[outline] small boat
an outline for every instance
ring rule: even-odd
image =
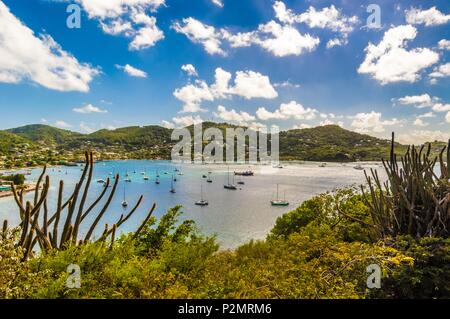
[[[277,184],[277,198],[275,200],[271,200],[271,205],[274,206],[289,206],[289,202],[284,199],[285,200],[281,200],[279,197],[279,184]]]
[[[123,195],[123,200],[121,204],[124,208],[128,206],[128,202],[126,200],[126,191],[125,186],[124,184]]]
[[[98,179],[97,182],[97,183],[104,184],[105,182],[106,181],[102,179]]]
[[[207,178],[207,175],[202,175],[202,178]]]
[[[238,172],[234,172],[234,175],[239,176],[254,176],[254,172],[249,170],[250,171]]]
[[[158,177],[157,177],[155,181],[155,183],[159,185],[160,183],[160,181]]]
[[[183,176],[184,174],[181,172],[178,173],[179,176]]]
[[[131,179],[130,178],[126,178],[125,181],[125,182],[130,183],[131,181]]]
[[[168,175],[168,174],[167,170],[165,173],[164,171],[164,175]]]
[[[211,172],[209,172],[208,175],[207,183],[212,183],[213,181],[211,178]]]
[[[280,164],[276,165],[275,164],[274,168],[279,168],[280,169],[285,168]]]
[[[354,166],[353,168],[357,170],[364,170],[364,168],[362,166],[358,164],[359,165]]]
[[[176,194],[176,191],[174,187],[174,180],[172,175],[171,186],[170,192],[174,194],[175,192]]]
[[[224,185],[224,188],[230,190],[237,190],[237,187],[233,184],[230,183],[230,174],[228,169],[228,183]]]
[[[144,176],[143,179],[145,180],[149,180],[149,177],[148,176]]]
[[[146,172],[141,172],[141,175],[146,175]]]
[[[319,167],[324,168],[326,167],[326,163],[323,163],[319,165]]]
[[[209,205],[209,202],[206,200],[204,200],[203,195],[203,184],[201,187],[201,200],[200,200],[196,202],[195,201],[195,205],[200,206],[205,206]]]
[[[159,179],[160,175],[158,170],[157,169],[156,177],[158,177]]]

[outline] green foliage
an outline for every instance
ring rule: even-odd
[[[374,291],[372,297],[393,298],[434,298],[450,298],[450,239],[434,238],[422,238],[418,240],[409,236],[399,236],[390,243],[393,247],[401,251],[407,256],[414,260],[414,265],[409,267],[403,267],[396,270],[391,277],[382,282],[383,289],[379,291]]]
[[[355,188],[346,188],[318,195],[302,203],[300,207],[278,218],[268,238],[287,238],[293,233],[297,232],[311,223],[318,225],[326,224],[336,230],[338,235],[341,240],[350,242],[355,241],[369,242],[371,238],[371,229],[362,225],[359,221],[369,222],[370,218],[366,204],[364,203],[361,195],[357,193]]]
[[[389,155],[389,141],[366,135],[346,130],[336,125],[328,125],[307,129],[303,129],[291,130],[280,133],[280,157],[287,159],[296,159],[314,161],[335,161],[342,162],[360,160],[373,160],[378,161],[383,157]],[[406,149],[404,146],[398,145],[400,147]]]
[[[363,190],[365,201],[370,210],[372,222],[380,237],[394,237],[404,235],[408,235],[418,238],[427,237],[443,237],[447,238],[450,234],[450,139],[447,147],[443,147],[438,157],[432,159],[431,154],[431,145],[418,149],[413,146],[408,149],[398,162],[395,152],[394,133],[392,137],[390,156],[388,161],[383,161],[384,168],[389,182],[382,183],[376,170],[371,170],[371,176],[366,175],[369,190],[367,193]],[[439,173],[437,173],[436,165],[439,161]],[[446,161],[444,161],[444,154],[446,150]]]
[[[9,181],[14,183],[14,185],[23,185],[25,181],[25,175],[23,174],[15,174],[11,175],[0,175],[0,180]]]

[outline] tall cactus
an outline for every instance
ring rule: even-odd
[[[19,210],[20,222],[19,226],[20,236],[17,244],[23,248],[25,252],[24,259],[30,258],[35,247],[37,243],[42,251],[49,251],[53,249],[61,250],[71,246],[75,246],[89,242],[103,216],[108,210],[116,191],[119,180],[119,175],[115,176],[115,181],[105,203],[102,206],[98,205],[107,192],[110,184],[110,179],[106,179],[106,185],[98,197],[85,209],[88,194],[93,174],[94,161],[92,152],[86,152],[83,172],[73,191],[67,199],[63,199],[64,182],[60,180],[56,209],[51,215],[48,211],[47,200],[50,183],[49,177],[45,175],[46,171],[46,166],[38,178],[32,202],[23,203],[24,191],[19,191],[12,184],[12,193]],[[142,202],[144,196],[140,196],[135,206],[125,217],[123,213],[110,229],[107,223],[104,232],[96,241],[104,242],[111,235],[110,245],[114,244],[117,229],[134,214]],[[93,222],[87,227],[88,231],[84,239],[79,239],[79,233],[80,227],[90,213],[96,208],[100,209]],[[136,232],[140,232],[148,222],[156,207],[154,203],[146,217]],[[8,224],[5,219],[1,235],[6,236],[8,229]],[[42,219],[40,213],[42,209],[44,211]],[[60,227],[62,227],[61,235],[59,233]]]
[[[395,137],[393,132],[392,137],[390,158],[387,162],[383,159],[383,165],[388,178],[387,182],[382,183],[376,170],[372,170],[370,175],[365,172],[368,188],[368,193],[362,185],[363,196],[370,210],[373,223],[380,237],[403,235],[410,235],[416,237],[430,236],[435,237],[449,237],[450,230],[450,139],[447,147],[443,148],[437,157],[430,159],[431,144],[424,145],[418,149],[414,146],[410,146],[404,156],[402,156],[399,163],[395,154],[394,141]],[[439,176],[435,168],[438,161],[440,165]],[[446,159],[444,162],[444,154],[446,150]]]

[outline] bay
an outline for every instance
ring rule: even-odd
[[[121,177],[114,199],[98,227],[98,232],[102,231],[105,223],[113,224],[122,214],[126,214],[134,205],[140,195],[144,195],[144,200],[134,216],[121,227],[122,232],[134,231],[145,217],[153,203],[158,204],[154,216],[160,217],[171,207],[182,204],[183,219],[193,219],[202,233],[208,235],[215,234],[222,249],[232,248],[252,239],[263,239],[275,223],[277,217],[296,208],[305,200],[317,194],[345,186],[358,185],[365,182],[364,171],[354,169],[355,164],[327,163],[326,167],[319,167],[319,163],[310,162],[298,163],[284,163],[282,168],[260,165],[175,165],[169,161],[128,160],[100,162],[95,164],[93,180],[86,207],[99,195],[104,186],[96,181],[119,173]],[[69,195],[82,173],[80,167],[49,167],[47,172],[51,180],[51,188],[49,194],[49,210],[55,209],[58,183],[63,179],[65,198]],[[13,198],[0,198],[0,220],[7,219],[14,226],[19,222],[18,210]],[[272,207],[269,200],[276,198],[276,184],[279,184],[279,196],[289,201],[290,205],[286,207]],[[240,186],[234,191],[224,189],[223,185],[228,182],[228,176],[236,182],[241,179],[245,184]],[[246,177],[233,177],[233,171],[253,170],[256,176]],[[383,170],[378,163],[357,163],[367,169],[377,168],[382,177]],[[81,233],[86,233],[88,226],[99,210],[92,212],[82,226]],[[32,169],[27,181],[36,181],[42,169]],[[204,207],[196,206],[195,202],[200,200],[202,186],[204,199],[208,200],[209,205]],[[170,193],[172,176],[178,180],[174,184],[176,194]],[[207,183],[203,175],[207,175],[210,171],[213,183]],[[124,209],[121,205],[124,195],[130,205]],[[160,176],[160,185],[154,183],[158,171]],[[132,182],[126,184],[124,180],[127,173]],[[143,173],[150,178],[145,181]],[[32,194],[28,194],[26,199],[31,199]]]

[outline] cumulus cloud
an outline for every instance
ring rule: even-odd
[[[440,97],[432,97],[428,94],[421,94],[423,95],[409,96],[405,96],[396,100],[402,105],[409,105],[413,106],[417,108],[430,108],[436,112],[445,112],[450,111],[450,103],[442,103]]]
[[[450,40],[443,39],[439,41],[438,44],[439,49],[446,50],[450,50]]]
[[[423,127],[430,125],[428,124],[430,123],[424,122],[422,118],[416,118],[414,122],[413,121],[413,125]]]
[[[110,0],[106,1],[102,0],[76,0],[83,8],[87,13],[89,18],[98,20],[103,31],[108,34],[113,35],[123,35],[132,39],[129,45],[129,50],[142,50],[153,46],[159,41],[164,39],[164,34],[156,25],[157,19],[153,16],[148,16],[147,11],[155,12],[157,9],[165,4],[165,0]]]
[[[88,92],[90,83],[95,76],[99,74],[99,70],[87,64],[81,63],[73,56],[65,50],[48,35],[36,36],[33,31],[16,18],[10,11],[3,2],[0,2],[0,82],[11,83],[16,84],[25,81],[30,81],[50,89],[61,91],[73,91]]]
[[[397,138],[400,143],[407,144],[422,144],[426,142],[443,141],[447,141],[450,137],[450,132],[443,132],[439,130],[413,130],[407,133],[397,134]]]
[[[55,126],[59,128],[66,129],[68,129],[72,127],[72,125],[62,120],[58,120],[55,122]]]
[[[430,78],[435,78],[433,79],[448,77],[450,76],[450,63],[447,63],[434,68],[433,72],[432,72],[429,74]]]
[[[223,48],[224,43],[228,43],[232,48],[248,47],[252,45],[258,45],[275,56],[280,57],[291,55],[297,55],[314,50],[320,42],[319,39],[308,34],[303,34],[293,27],[289,25],[283,25],[273,21],[259,25],[258,29],[253,31],[236,33],[235,34],[224,28],[218,29],[213,26],[207,25],[193,18],[189,17],[184,19],[180,22],[175,22],[171,27],[177,32],[183,34],[194,43],[202,45],[206,52],[211,55],[227,55],[227,51]]]
[[[269,23],[259,26],[258,30],[259,36],[254,39],[254,43],[259,45],[266,50],[274,55],[274,56],[281,57],[292,55],[298,56],[305,52],[311,52],[317,47],[320,42],[319,38],[306,34],[301,34],[298,30],[291,26],[287,25],[281,25],[274,21],[270,21]]]
[[[296,14],[280,1],[276,1],[273,6],[277,21],[273,20],[259,25],[257,29],[246,32],[233,33],[228,28],[217,28],[203,23],[191,17],[184,19],[180,22],[176,22],[171,26],[174,30],[187,36],[191,41],[202,45],[207,53],[225,56],[227,53],[224,47],[225,43],[234,48],[248,47],[252,45],[259,46],[275,56],[282,57],[293,55],[297,56],[315,50],[320,43],[320,39],[307,33],[302,33],[293,25],[301,23],[306,25],[310,28],[326,29],[337,34],[334,38],[328,41],[327,48],[348,44],[348,36],[359,22],[357,16],[347,16],[333,5],[319,10],[311,6],[304,13]]]
[[[373,111],[369,113],[359,113],[354,116],[350,117],[353,121],[351,122],[351,126],[356,131],[360,133],[367,133],[372,132],[377,133],[385,131],[385,126],[392,126],[396,125],[401,126],[404,124],[404,121],[394,118],[390,120],[382,120],[382,114],[378,112]]]
[[[215,116],[224,121],[231,123],[236,123],[240,125],[245,125],[249,123],[250,122],[255,121],[256,118],[248,113],[243,111],[239,111],[239,112],[233,109],[229,110],[227,110],[224,106],[220,105],[219,105],[216,113],[214,113]]]
[[[212,55],[216,54],[221,55],[226,55],[226,53],[221,47],[221,42],[223,38],[223,34],[222,30],[216,30],[216,28],[212,26],[207,25],[193,18],[189,17],[182,20],[182,22],[175,22],[171,27],[177,32],[183,34],[190,40],[195,43],[201,44],[204,48],[207,53]]]
[[[318,111],[312,108],[306,108],[300,104],[295,101],[290,102],[281,104],[279,108],[273,112],[268,111],[266,108],[262,107],[258,108],[256,112],[258,119],[263,120],[270,120],[274,119],[281,120],[293,119],[302,120],[311,120],[316,118]]]
[[[422,24],[426,26],[433,26],[438,25],[445,24],[450,21],[450,14],[448,15],[444,14],[435,7],[431,7],[431,8],[426,10],[422,10],[417,8],[412,8],[406,11],[406,19],[407,23],[412,24]]]
[[[182,65],[181,69],[185,72],[190,76],[194,76],[197,77],[198,75],[198,74],[195,67],[191,64],[184,64],[186,65]]]
[[[142,70],[136,68],[128,64],[124,65],[126,66],[116,65],[116,67],[121,70],[122,70],[129,75],[133,77],[146,78],[148,76],[146,72]]]
[[[394,27],[385,32],[384,36],[381,42],[377,45],[369,43],[365,50],[366,54],[365,59],[358,69],[358,72],[362,74],[369,74],[375,79],[383,85],[403,81],[411,83],[417,81],[420,77],[420,72],[426,68],[436,63],[439,59],[439,55],[435,52],[427,48],[417,48],[409,50],[406,47],[407,42],[414,39],[417,34],[416,28],[410,25],[403,25]]]
[[[87,114],[96,113],[107,113],[107,110],[100,109],[100,108],[95,106],[91,104],[86,104],[85,106],[77,108],[73,108],[73,111],[77,113]]]
[[[348,36],[355,28],[355,27],[359,22],[358,16],[346,16],[338,9],[333,5],[317,10],[315,7],[311,6],[304,12],[296,15],[291,9],[287,9],[286,5],[280,1],[276,1],[273,6],[277,18],[280,22],[288,24],[300,23],[304,23],[310,28],[327,29],[339,34],[339,36],[328,41],[327,48],[331,48],[335,46],[339,46],[347,44],[348,40],[347,41]]]
[[[226,99],[235,96],[241,97],[247,99],[259,98],[270,99],[276,98],[278,94],[271,83],[269,77],[253,71],[237,71],[233,85],[229,85],[232,78],[232,74],[218,67],[215,71],[215,82],[209,86],[204,80],[197,79],[194,83],[190,83],[183,87],[175,90],[173,94],[176,98],[184,103],[183,108],[181,112],[189,112],[193,113],[205,110],[201,108],[202,101],[213,101],[217,99]]]
[[[428,94],[421,94],[423,95],[406,96],[402,97],[397,100],[401,105],[413,105],[419,108],[427,107],[431,105],[434,99]]]

